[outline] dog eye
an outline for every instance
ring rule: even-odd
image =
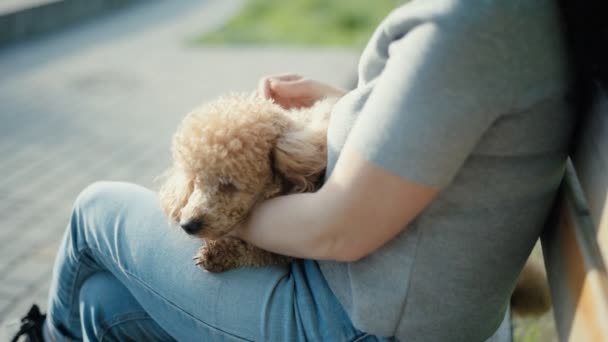
[[[238,191],[238,189],[233,183],[227,182],[221,182],[223,183],[219,183],[218,188],[220,192],[229,193],[233,193]]]

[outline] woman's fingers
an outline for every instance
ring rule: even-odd
[[[310,80],[304,79],[288,80],[284,80],[270,79],[269,84],[270,90],[275,93],[281,96],[286,97],[295,97],[310,96],[311,87],[310,84]]]
[[[269,77],[269,78],[282,81],[295,81],[303,78],[304,77],[299,74],[295,73],[284,73],[286,74],[274,75]]]
[[[265,98],[269,99],[274,98],[271,87],[271,82],[275,83],[286,82],[290,82],[299,80],[304,78],[300,75],[295,73],[286,73],[284,74],[274,75],[268,76],[261,78],[258,84],[258,91],[259,95]]]
[[[258,88],[259,95],[267,99],[272,99],[278,104],[287,109],[295,107],[307,107],[312,105],[321,98],[328,96],[341,97],[346,91],[321,82],[310,79],[294,73],[287,73],[278,75],[264,77],[259,81]]]
[[[269,99],[274,99],[276,100],[273,94],[274,89],[273,88],[274,85],[283,83],[284,82],[292,82],[296,81],[303,79],[302,75],[294,73],[286,73],[282,74],[267,76],[262,78],[258,84],[258,93],[263,97]]]

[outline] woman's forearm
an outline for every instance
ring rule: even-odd
[[[257,206],[247,221],[238,231],[237,236],[260,248],[277,253],[301,258],[318,259],[336,259],[335,242],[331,234],[331,210],[324,201],[320,199],[318,193],[304,193],[279,197],[264,202]]]

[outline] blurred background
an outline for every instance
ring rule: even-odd
[[[170,146],[172,133],[183,116],[195,106],[230,91],[253,91],[261,76],[292,71],[346,88],[354,86],[358,56],[374,29],[387,13],[404,2],[399,0],[209,0],[149,1],[119,0],[0,0],[0,323],[20,318],[34,301],[45,307],[53,261],[75,197],[87,184],[99,180],[116,180],[133,182],[155,189],[155,180],[171,163]],[[550,314],[540,318],[514,321],[516,341],[556,341]]]

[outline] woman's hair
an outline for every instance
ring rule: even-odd
[[[570,97],[580,125],[583,118],[590,110],[601,89],[608,90],[608,0],[558,0],[561,13],[564,32],[570,61],[571,83]]]

